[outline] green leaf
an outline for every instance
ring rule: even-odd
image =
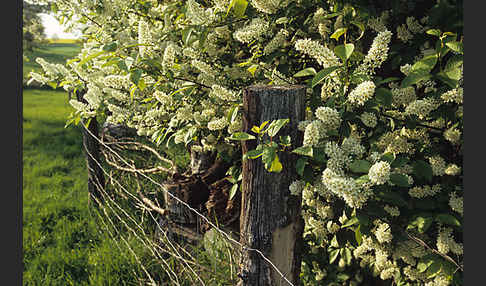
[[[229,12],[233,7],[233,12],[236,17],[239,18],[243,17],[245,13],[246,9],[248,5],[248,1],[244,0],[232,0],[229,6],[227,12],[227,16]]]
[[[362,243],[362,234],[360,230],[361,226],[362,225],[358,225],[358,226],[355,230],[354,235],[355,233],[355,238],[358,245],[361,245]]]
[[[386,88],[377,88],[375,91],[375,97],[378,103],[379,103],[385,106],[386,107],[391,107],[393,94],[392,94],[391,90],[390,90]]]
[[[183,43],[187,46],[189,44],[189,40],[192,34],[193,30],[193,28],[189,27],[187,28],[182,30],[182,39]]]
[[[275,155],[275,157],[269,169],[267,170],[270,172],[276,172],[278,173],[282,171],[283,167],[279,159],[278,155]]]
[[[275,136],[282,127],[290,121],[289,119],[277,119],[279,120],[275,120],[268,126],[267,131],[268,136],[273,137]]]
[[[329,256],[329,263],[333,263],[337,258],[339,254],[339,249],[334,249],[330,251]]]
[[[430,258],[422,259],[417,263],[417,270],[421,273],[425,272],[427,269],[434,261],[433,259],[429,257]]]
[[[346,265],[350,265],[352,260],[352,253],[350,249],[348,248],[344,248],[344,253],[343,251],[342,256],[346,263]]]
[[[116,42],[112,42],[112,43],[107,44],[103,46],[102,50],[104,51],[111,52],[116,50],[117,48],[117,44]]]
[[[431,78],[431,75],[427,73],[410,73],[402,82],[400,86],[402,88],[404,88],[420,82],[423,81],[427,80]]]
[[[313,77],[317,73],[314,68],[310,67],[305,69],[304,69],[300,71],[293,75],[293,77],[303,77],[312,75]]]
[[[368,175],[364,175],[359,177],[354,181],[358,184],[361,185],[370,181],[369,177]]]
[[[425,179],[430,182],[431,181],[433,176],[433,172],[431,166],[426,162],[422,160],[418,160],[412,163],[413,171],[414,174],[417,178],[421,178]]]
[[[255,159],[263,155],[263,150],[261,149],[255,149],[247,152],[243,155],[243,160],[250,159]]]
[[[350,164],[349,168],[352,172],[357,173],[368,173],[368,172],[372,165],[371,164],[371,163],[365,160],[355,160]]]
[[[458,227],[461,227],[461,223],[455,216],[448,214],[439,214],[435,216],[436,221],[437,221],[443,224],[446,224]]]
[[[411,70],[413,72],[422,72],[422,71],[427,73],[431,71],[434,67],[436,65],[437,61],[438,58],[436,54],[432,55],[424,56],[423,58],[412,65]]]
[[[407,229],[410,229],[417,228],[417,230],[421,233],[422,233],[426,232],[431,225],[433,221],[433,217],[429,216],[417,216],[415,219],[408,224]]]
[[[426,34],[433,35],[439,37],[441,36],[441,31],[438,29],[430,29],[426,31]]]
[[[355,21],[351,21],[349,22],[359,28],[361,32],[359,36],[358,37],[355,41],[357,41],[363,36],[366,29],[366,28],[365,24],[364,24],[360,22]]]
[[[336,40],[337,42],[341,36],[347,32],[347,28],[343,27],[338,29],[329,37]]]
[[[453,42],[446,42],[448,43],[444,44],[452,50],[460,54],[463,54],[463,43],[461,42],[455,41],[451,41]]]
[[[255,64],[251,65],[251,66],[247,68],[247,71],[251,73],[253,77],[254,75],[255,77],[255,73],[257,69],[259,66],[260,65]]]
[[[276,156],[276,148],[266,146],[264,147],[263,148],[262,161],[265,165],[265,168],[268,170],[271,166]]]
[[[243,132],[236,132],[232,134],[228,139],[233,140],[237,140],[242,141],[256,139],[256,137],[247,133]]]
[[[339,57],[344,61],[347,61],[353,52],[354,50],[354,45],[350,43],[349,44],[341,45],[335,47],[334,50],[335,54]]]
[[[332,67],[324,68],[316,74],[312,80],[312,88],[313,88],[320,83],[329,75],[336,70],[342,66],[334,66]]]
[[[401,78],[394,77],[390,77],[382,80],[377,81],[375,84],[377,87],[383,85],[383,84],[399,80]]]
[[[296,171],[299,176],[303,176],[304,171],[305,167],[306,163],[307,165],[308,158],[304,157],[299,157],[301,158],[297,159],[295,167],[296,169]]]
[[[391,164],[392,164],[392,163],[395,159],[395,155],[392,153],[386,153],[382,155],[380,159],[381,161],[385,161]]]
[[[232,200],[235,195],[237,191],[239,186],[238,184],[234,184],[231,189],[229,195],[229,200]]]
[[[142,74],[142,70],[140,69],[137,69],[133,70],[130,74],[130,80],[136,85],[138,85],[140,79]]]
[[[292,153],[295,153],[300,155],[312,157],[313,155],[313,148],[310,146],[302,146],[293,150]]]
[[[440,260],[438,259],[437,259],[427,268],[426,275],[428,279],[432,278],[436,276],[441,272],[442,268],[442,264]]]
[[[402,174],[393,173],[391,174],[390,175],[390,181],[394,184],[400,187],[409,187],[410,185],[406,176]]]
[[[357,217],[355,216],[353,217],[352,217],[344,223],[341,227],[342,228],[348,227],[358,223],[359,221]]]
[[[397,168],[402,167],[407,163],[409,162],[409,158],[404,156],[398,156],[393,162],[391,165],[392,168]]]

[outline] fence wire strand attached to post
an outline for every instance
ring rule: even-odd
[[[173,241],[164,230],[153,215],[151,210],[161,215],[166,215],[163,209],[141,193],[139,182],[141,177],[156,186],[170,197],[199,217],[227,241],[239,247],[240,251],[251,251],[256,253],[274,269],[288,285],[294,286],[270,259],[263,254],[260,250],[249,247],[236,240],[224,231],[203,214],[179,198],[158,182],[148,175],[151,169],[139,170],[125,158],[108,145],[115,145],[102,141],[81,122],[83,129],[109,153],[104,156],[111,155],[113,160],[106,163],[123,174],[129,173],[125,178],[134,177],[138,186],[137,190],[138,196],[128,190],[133,186],[124,187],[120,179],[115,178],[112,170],[108,170],[85,148],[86,153],[90,157],[109,179],[110,186],[115,189],[129,201],[133,202],[137,208],[147,212],[156,226],[156,230],[162,234],[161,238],[163,246],[169,249],[164,249],[151,238],[151,234],[147,232],[142,224],[138,222],[137,217],[131,214],[113,198],[114,194],[110,192],[98,182],[97,187],[102,192],[103,202],[97,198],[93,198],[101,209],[109,224],[99,215],[102,223],[107,231],[111,228],[116,231],[120,226],[113,221],[113,217],[119,220],[126,229],[151,252],[154,260],[162,262],[161,266],[173,285],[182,285],[177,274],[163,258],[168,255],[181,262],[183,268],[190,271],[201,285],[207,285],[192,267],[204,268],[208,271],[207,267],[199,264],[195,257],[184,248]],[[135,258],[152,285],[158,285],[128,242],[120,232],[114,233],[110,231],[110,235],[115,242],[119,236]],[[146,150],[152,153],[160,160],[167,163],[169,159],[161,160],[162,156],[154,149],[147,146]],[[234,275],[233,267],[236,263],[229,248],[225,249],[230,253],[230,272]],[[124,166],[117,165],[114,159],[124,164]],[[129,226],[128,222],[135,225],[135,229]],[[161,167],[160,171],[168,171],[168,169]],[[234,247],[231,251],[237,251]],[[136,229],[141,233],[139,236]],[[174,168],[173,164],[170,169]]]

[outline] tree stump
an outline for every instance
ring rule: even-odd
[[[283,170],[279,173],[271,173],[264,169],[264,164],[258,159],[243,161],[242,200],[240,222],[240,241],[243,245],[261,251],[293,285],[299,285],[299,277],[301,265],[301,255],[303,224],[301,216],[301,198],[290,195],[289,186],[297,177],[295,166],[296,155],[289,152],[279,152],[278,155],[283,166]],[[297,128],[298,123],[304,119],[305,107],[305,86],[297,86],[281,87],[277,86],[252,86],[243,91],[243,131],[249,133],[253,126],[259,126],[263,121],[287,118],[291,120],[276,136],[291,135],[291,150],[302,145],[303,135]],[[251,250],[244,250],[240,259],[239,286],[262,286],[289,285],[275,269],[256,252]],[[243,141],[242,146],[243,154],[255,148],[259,143],[259,139]]]

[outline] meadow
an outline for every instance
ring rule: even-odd
[[[134,274],[138,267],[132,256],[112,241],[107,233],[101,230],[96,221],[96,215],[92,207],[88,206],[87,175],[86,164],[83,152],[80,126],[71,126],[64,128],[68,114],[74,109],[68,104],[68,94],[62,90],[23,88],[23,242],[23,285],[137,285]],[[72,43],[54,43],[37,50],[29,56],[33,60],[37,56],[45,57],[49,61],[61,63],[78,52],[80,47]],[[24,75],[30,69],[38,68],[37,64],[32,60],[24,64]]]

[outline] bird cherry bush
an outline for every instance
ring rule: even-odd
[[[31,79],[70,91],[83,90],[85,102],[69,101],[75,110],[68,123],[97,116],[110,123],[120,123],[136,129],[139,135],[147,136],[163,150],[191,150],[195,152],[215,152],[224,158],[240,151],[239,140],[249,140],[266,132],[264,124],[253,129],[254,135],[242,132],[241,105],[243,88],[255,84],[291,85],[302,84],[307,86],[307,116],[298,126],[304,134],[303,145],[295,150],[280,149],[272,145],[274,155],[262,159],[268,170],[277,172],[286,167],[272,164],[280,151],[299,154],[296,171],[301,178],[289,187],[293,195],[302,196],[305,245],[301,276],[303,285],[355,285],[370,283],[371,279],[386,281],[393,285],[461,285],[463,272],[462,222],[463,218],[462,158],[463,102],[463,64],[462,1],[372,1],[252,0],[165,1],[119,0],[89,1],[61,0],[52,6],[58,17],[83,24],[84,45],[80,54],[63,65],[54,65],[38,59],[44,70],[43,74],[33,74]],[[260,158],[262,148],[243,157],[248,160]],[[266,125],[280,128],[287,121],[283,119]],[[292,138],[281,138],[287,146]]]

